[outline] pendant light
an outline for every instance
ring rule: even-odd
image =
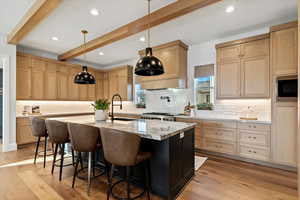
[[[96,82],[96,81],[93,75],[88,72],[88,70],[87,66],[82,66],[82,72],[80,72],[76,75],[74,79],[74,83],[79,84],[95,84]],[[84,39],[84,47],[85,49],[86,39],[86,34],[89,32],[85,30],[80,31],[82,32]],[[84,57],[86,61],[86,56],[84,53]]]
[[[136,65],[135,70],[135,74],[141,76],[153,76],[160,75],[164,73],[164,70],[162,62],[157,58],[152,55],[152,49],[150,46],[150,0],[148,0],[148,43],[148,47],[147,47],[145,52],[145,56],[139,59]]]

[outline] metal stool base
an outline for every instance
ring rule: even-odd
[[[124,179],[120,180],[113,184],[112,185],[110,188],[110,191],[109,191],[113,198],[117,199],[118,200],[133,200],[141,197],[145,194],[146,190],[144,187],[144,190],[142,192],[134,197],[132,197],[129,199],[126,197],[121,197],[114,194],[113,191],[114,187],[121,183],[125,182],[126,183],[127,183],[126,180],[122,180]]]

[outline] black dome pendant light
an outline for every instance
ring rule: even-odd
[[[152,49],[150,46],[150,0],[148,0],[148,48],[146,48],[145,56],[139,59],[136,65],[135,70],[135,74],[141,76],[153,76],[160,75],[164,73],[164,70],[162,62],[157,58],[152,55]]]
[[[74,82],[74,83],[79,84],[95,84],[96,82],[95,78],[92,74],[87,71],[87,66],[82,66],[82,72],[79,72],[79,73],[75,75]],[[86,34],[89,32],[85,30],[83,30],[81,31],[84,37],[84,47],[86,43]],[[86,58],[86,56],[84,53],[84,57]]]

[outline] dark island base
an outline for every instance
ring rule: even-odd
[[[184,132],[184,134],[178,134],[174,136],[162,141],[158,141],[149,139],[142,139],[142,147],[143,151],[152,151],[152,156],[150,162],[151,192],[156,195],[168,200],[172,200],[176,198],[184,187],[190,180],[194,175],[194,158],[195,154],[194,147],[194,128]],[[133,167],[131,171],[132,183],[138,186],[143,186],[145,181],[143,163],[140,164],[140,165]],[[117,167],[116,170],[115,175],[119,177],[125,177],[125,169],[122,167]],[[98,151],[96,157],[96,161],[103,163],[103,159],[102,152]]]

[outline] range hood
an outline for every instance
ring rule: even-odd
[[[174,79],[169,79],[155,80],[151,81],[143,82],[140,83],[142,89],[149,90],[159,90],[173,88],[181,89],[186,88],[186,80],[176,78]]]

